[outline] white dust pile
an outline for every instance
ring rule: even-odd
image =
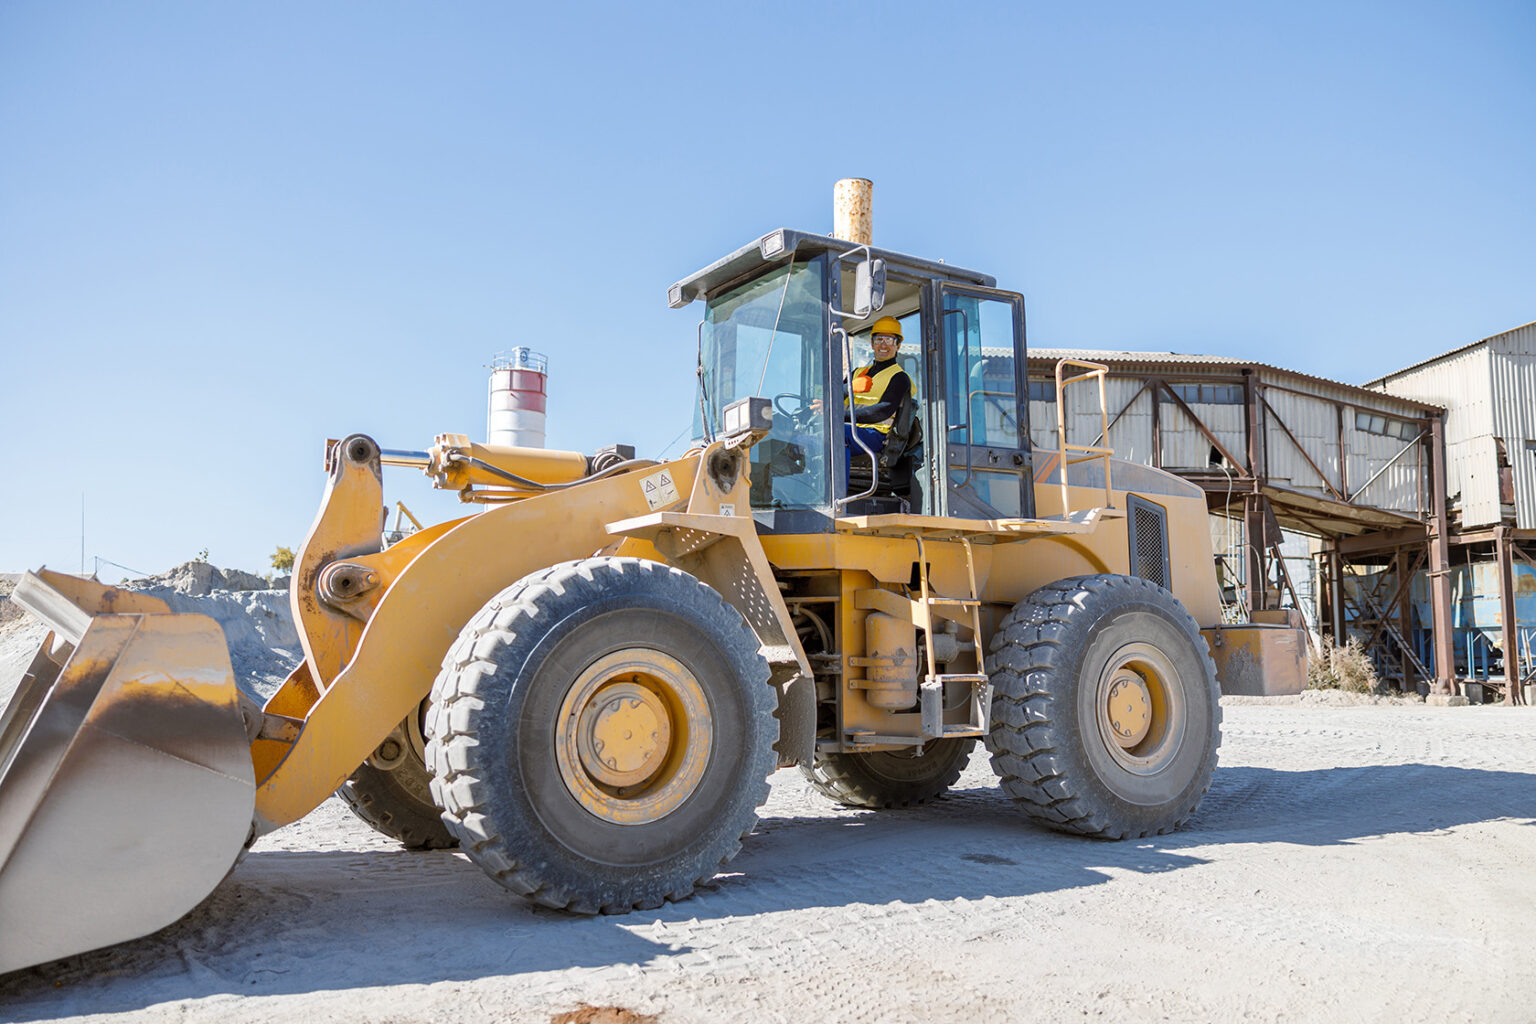
[[[287,577],[270,580],[235,569],[222,570],[206,562],[192,561],[153,577],[123,583],[122,588],[145,593],[165,601],[174,612],[204,614],[216,620],[224,630],[237,683],[248,693],[263,698],[271,694],[303,656],[289,606]],[[48,631],[47,627],[10,598],[20,574],[0,574],[0,700],[8,700]]]

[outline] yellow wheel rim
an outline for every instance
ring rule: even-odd
[[[1165,767],[1177,755],[1187,719],[1178,673],[1171,660],[1153,644],[1136,642],[1124,645],[1113,654],[1101,672],[1096,690],[1097,725],[1103,748],[1118,765],[1135,774],[1151,775]]]
[[[604,655],[585,669],[572,684],[561,705],[557,722],[556,763],[563,783],[586,810],[602,820],[623,825],[643,824],[661,819],[681,806],[700,784],[712,745],[712,729],[704,691],[691,671],[674,658],[652,649],[630,648]]]

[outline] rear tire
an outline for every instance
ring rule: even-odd
[[[432,793],[466,854],[497,882],[539,904],[580,913],[621,913],[684,898],[735,855],[768,794],[767,777],[776,766],[774,696],[756,635],[717,592],[683,571],[640,559],[603,557],[565,563],[527,577],[490,601],[460,633],[435,684],[426,738]]]
[[[846,753],[818,754],[811,766],[802,765],[800,770],[814,788],[835,802],[850,807],[880,809],[911,806],[926,803],[948,790],[958,779],[970,757],[975,744],[972,738],[934,739],[920,748],[852,754]]]
[[[458,841],[445,824],[430,791],[430,775],[426,767],[418,719],[404,721],[398,733],[407,738],[399,763],[391,769],[377,768],[371,759],[361,764],[336,792],[358,818],[380,833],[398,841],[406,848],[416,850],[445,849],[457,846]]]
[[[1097,575],[1064,579],[1038,590],[1006,615],[992,639],[992,727],[987,742],[1002,787],[1031,818],[1055,830],[1106,838],[1139,837],[1173,831],[1193,815],[1212,780],[1220,737],[1219,690],[1211,657],[1194,621],[1173,594],[1141,578]]]

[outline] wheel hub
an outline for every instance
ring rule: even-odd
[[[577,744],[581,763],[597,781],[615,787],[633,786],[652,776],[663,764],[669,749],[671,729],[666,709],[658,696],[635,681],[611,683],[591,700],[581,714],[577,732]]]
[[[598,658],[573,680],[558,713],[555,740],[555,763],[565,787],[590,814],[612,824],[637,825],[659,820],[682,805],[695,790],[703,776],[713,743],[713,730],[707,698],[699,681],[682,662],[658,650],[631,646]]]
[[[1112,737],[1119,746],[1126,749],[1134,747],[1146,737],[1152,725],[1151,699],[1145,679],[1129,669],[1120,671],[1111,681],[1107,701],[1107,711]]]
[[[1154,775],[1168,767],[1177,757],[1186,726],[1186,710],[1177,668],[1171,658],[1152,643],[1134,640],[1111,652],[1101,670],[1085,711],[1097,718],[1098,747],[1117,767],[1136,775]]]

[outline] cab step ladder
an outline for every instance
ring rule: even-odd
[[[991,686],[986,673],[980,616],[981,602],[976,581],[973,546],[969,538],[962,536],[957,538],[964,550],[969,584],[968,597],[952,597],[934,594],[928,579],[928,566],[922,536],[913,534],[918,546],[918,576],[920,588],[918,624],[924,631],[929,671],[918,686],[922,739],[986,736],[990,728]],[[936,612],[938,617],[949,619],[971,629],[978,673],[973,674],[937,673],[933,639]],[[968,722],[945,726],[943,718],[946,683],[968,686]]]

